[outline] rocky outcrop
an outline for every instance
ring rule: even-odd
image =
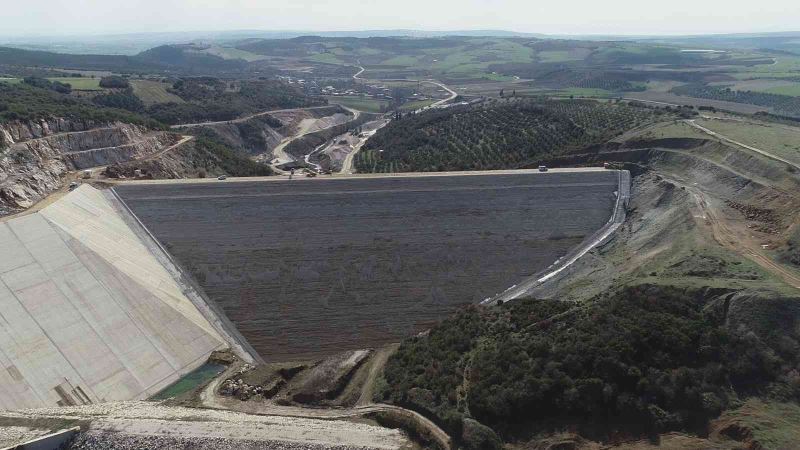
[[[105,175],[110,178],[129,178],[140,177],[148,179],[168,179],[217,177],[221,175],[234,176],[266,176],[274,174],[269,166],[252,161],[246,154],[219,147],[198,144],[197,140],[192,140],[169,151],[150,158],[136,159],[121,163],[111,164],[106,168]]]
[[[69,171],[101,166],[141,158],[155,153],[174,143],[180,137],[166,132],[153,132],[139,126],[127,124],[110,124],[60,119],[50,119],[30,122],[14,122],[0,125],[0,215],[6,214],[30,207],[40,199],[63,186],[65,176]]]
[[[21,122],[13,122],[4,124],[0,124],[0,148],[16,143],[45,137],[60,133],[65,133],[89,130],[104,125],[91,121],[76,121],[60,118],[56,119],[45,119],[33,121]]]

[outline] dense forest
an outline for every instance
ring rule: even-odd
[[[785,324],[788,328],[753,326],[758,313],[725,320],[727,304],[674,288],[641,285],[598,297],[583,305],[553,300],[523,300],[493,308],[469,307],[432,329],[428,335],[405,341],[385,366],[385,384],[379,399],[413,408],[438,422],[454,436],[460,436],[465,417],[476,419],[508,439],[573,424],[589,434],[602,430],[644,435],[671,430],[702,431],[704,426],[737,398],[751,394],[765,394],[784,399],[797,399],[800,389],[796,376],[800,354],[796,324]]]
[[[167,124],[230,120],[248,114],[274,109],[296,108],[323,105],[327,103],[324,99],[308,97],[295,88],[284,83],[272,80],[236,81],[227,81],[211,77],[198,77],[194,78],[183,78],[175,82],[171,92],[183,99],[186,103],[166,103],[154,105],[148,109],[148,114],[155,119]]]
[[[359,172],[383,172],[473,170],[523,167],[548,158],[582,150],[591,145],[601,143],[631,128],[654,121],[663,111],[627,104],[577,100],[511,100],[480,106],[462,106],[410,115],[394,121],[376,133],[357,156],[356,167]]]
[[[126,110],[95,103],[60,92],[56,89],[54,84],[47,85],[34,81],[11,85],[0,82],[0,122],[5,122],[17,120],[31,120],[55,117],[77,120],[94,121],[99,123],[116,121],[147,125],[153,128],[162,128],[163,125],[141,114],[137,114]]]

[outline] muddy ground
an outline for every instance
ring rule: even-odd
[[[317,359],[345,350],[372,347],[396,341],[425,329],[463,304],[480,301],[547,267],[607,221],[615,200],[616,172],[523,174],[519,175],[300,180],[272,182],[118,186],[117,191],[157,238],[185,265],[259,353],[268,361]]]

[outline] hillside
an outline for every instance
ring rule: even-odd
[[[79,55],[30,50],[6,47],[0,47],[0,72],[24,72],[26,67],[53,68],[81,70],[110,71],[121,73],[160,73],[199,74],[241,72],[245,65],[243,61],[227,60],[217,56],[192,51],[184,46],[159,46],[133,56],[121,55]]]
[[[668,287],[640,286],[610,292],[589,300],[584,307],[558,300],[524,300],[493,309],[469,308],[434,328],[427,337],[406,341],[389,361],[385,373],[387,388],[382,394],[385,399],[423,411],[443,424],[453,435],[460,436],[465,414],[495,429],[506,440],[524,438],[569,424],[575,424],[584,435],[602,434],[618,428],[632,434],[685,430],[703,430],[709,421],[741,397],[779,391],[784,399],[796,399],[800,391],[791,380],[800,355],[797,347],[787,347],[782,340],[796,342],[800,335],[794,332],[781,336],[760,330],[754,317],[743,316],[725,322],[723,299]],[[775,311],[786,306],[796,313],[787,328],[797,321],[797,297],[772,303]],[[738,296],[729,308],[739,308],[752,301]]]
[[[0,82],[0,123],[19,120],[25,121],[57,117],[68,118],[76,120],[91,120],[101,122],[108,122],[117,121],[141,124],[148,124],[154,127],[160,126],[143,115],[121,109],[107,107],[46,88],[41,88],[24,83],[13,85]]]
[[[406,116],[379,130],[356,157],[356,167],[359,172],[391,172],[494,169],[529,166],[553,157],[581,151],[593,145],[600,144],[632,128],[666,118],[663,110],[627,105],[578,100],[551,101],[547,100],[510,100],[490,103],[486,105],[456,107]]]

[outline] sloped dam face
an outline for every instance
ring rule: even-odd
[[[88,186],[82,186],[38,212],[0,222],[0,410],[62,405],[76,405],[116,400],[143,399],[157,392],[205,362],[212,351],[228,347],[227,340],[214,324],[214,316],[201,312],[158,255],[149,248],[110,195]]]
[[[321,357],[347,349],[370,347],[401,340],[446,317],[461,305],[481,301],[548,267],[610,219],[618,184],[617,171],[565,173],[474,174],[248,181],[215,181],[199,183],[125,184],[115,190],[162,244],[192,273],[211,299],[216,301],[253,347],[268,361],[302,360]]]

